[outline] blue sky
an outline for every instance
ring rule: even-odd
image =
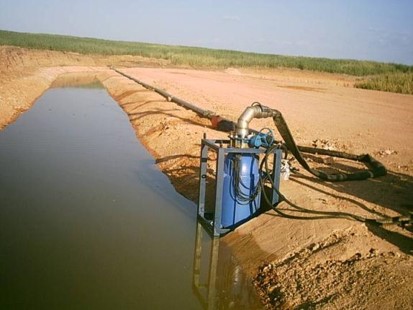
[[[0,29],[24,32],[39,32],[122,40],[228,49],[276,54],[320,57],[361,59],[401,63],[413,65],[413,0],[292,0],[288,1],[266,0],[207,0],[146,0],[69,0],[0,0]]]

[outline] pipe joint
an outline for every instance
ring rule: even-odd
[[[275,116],[276,112],[276,111],[266,106],[258,105],[252,105],[244,110],[244,111],[239,118],[237,122],[236,129],[236,134],[237,138],[241,138],[242,139],[246,138],[249,132],[249,124],[252,119],[257,118],[264,118],[271,117]]]

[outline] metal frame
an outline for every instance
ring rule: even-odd
[[[209,233],[215,237],[218,237],[232,230],[228,228],[222,228],[222,206],[224,167],[224,161],[226,156],[231,153],[244,154],[262,154],[266,152],[266,149],[242,148],[238,148],[230,147],[230,140],[213,140],[204,138],[201,142],[200,171],[199,182],[198,217],[199,222],[204,226]],[[215,200],[213,210],[214,216],[213,220],[208,220],[205,216],[206,186],[208,155],[210,150],[217,152],[215,183]],[[280,149],[275,149],[271,152],[274,154],[273,167],[273,180],[275,187],[272,191],[272,203],[275,204],[280,200],[277,191],[279,191],[282,150]]]
[[[219,239],[213,237],[211,241],[211,246],[208,254],[208,251],[202,249],[202,240],[204,227],[197,222],[196,238],[194,255],[193,272],[192,284],[193,290],[198,298],[205,309],[215,309],[216,298],[217,294],[216,290],[217,270],[218,266],[219,250]],[[209,256],[208,265],[208,273],[207,278],[205,283],[201,282],[201,274],[202,264],[201,259],[203,256],[203,254]]]

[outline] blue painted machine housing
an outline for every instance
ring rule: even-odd
[[[221,223],[224,228],[230,228],[243,222],[254,216],[260,207],[261,198],[259,164],[259,157],[255,154],[243,154],[231,153],[226,156],[224,163],[224,177],[223,186],[222,209],[222,219]]]

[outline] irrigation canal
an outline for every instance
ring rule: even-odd
[[[126,115],[104,89],[74,88],[58,88],[47,91],[36,103],[33,108],[0,133],[0,309],[151,309],[254,308],[258,305],[251,292],[250,281],[243,276],[228,249],[208,237],[196,222],[196,206],[176,192],[166,177],[157,168],[152,157],[138,141]]]

